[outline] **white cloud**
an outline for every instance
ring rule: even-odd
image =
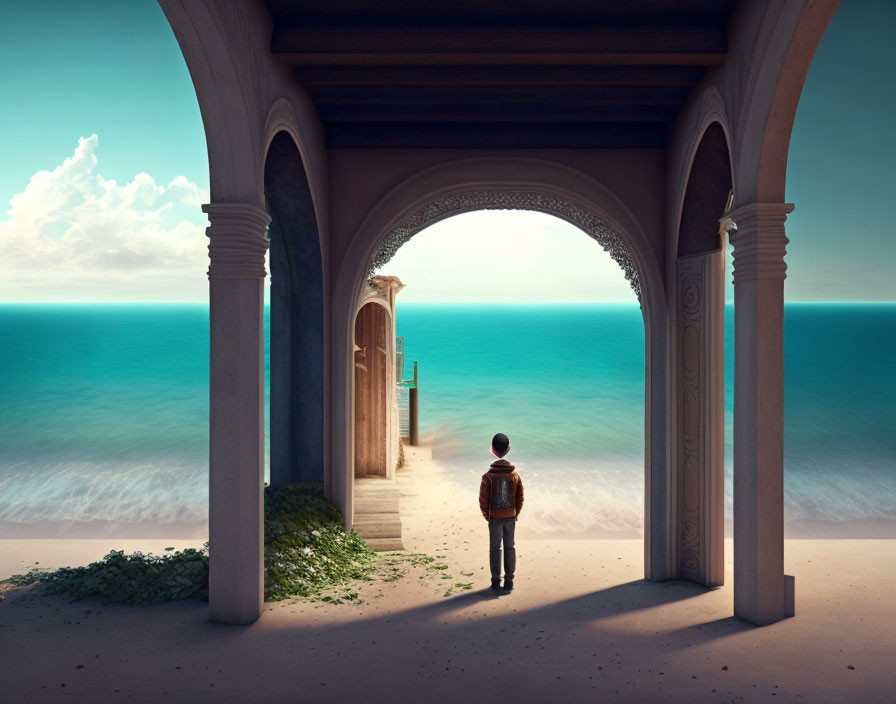
[[[147,301],[207,300],[207,238],[204,233],[207,222],[199,207],[209,199],[207,193],[181,175],[166,185],[158,184],[148,173],[139,173],[127,184],[105,179],[97,170],[97,136],[81,137],[73,154],[53,170],[35,173],[23,191],[10,198],[6,220],[0,220],[0,301]]]
[[[579,229],[564,220],[539,212],[487,210],[471,212],[446,219],[418,233],[396,253],[395,257],[377,273],[397,275],[407,287],[400,294],[399,301],[412,302],[435,301],[575,301],[636,302],[636,298],[620,267],[600,245]]]
[[[80,139],[74,153],[53,170],[36,172],[24,190],[11,198],[6,220],[0,219],[0,301],[206,301],[208,296],[206,219],[199,206],[210,199],[207,193],[181,175],[166,185],[157,184],[150,174],[140,173],[122,186],[98,173],[97,135]],[[526,211],[477,211],[445,220],[416,235],[381,272],[398,275],[407,286],[400,301],[636,301],[619,267],[598,244],[569,223],[548,215]]]

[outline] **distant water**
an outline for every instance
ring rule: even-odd
[[[2,305],[0,319],[0,536],[99,535],[202,535],[207,517],[208,311],[205,305]],[[398,305],[398,334],[405,337],[407,376],[415,358],[420,364],[421,436],[434,442],[434,455],[474,497],[478,479],[490,461],[489,441],[496,431],[511,437],[511,458],[524,478],[528,500],[528,525],[540,531],[584,535],[639,535],[643,527],[644,378],[643,325],[636,305]],[[892,534],[896,510],[896,373],[896,305],[804,305],[788,305],[785,318],[786,410],[785,474],[786,516],[791,534]],[[727,498],[729,517],[731,488],[732,312],[729,308],[727,350]]]
[[[542,532],[600,535],[641,535],[643,530],[644,472],[644,330],[639,308],[627,305],[404,305],[397,313],[398,334],[405,337],[407,376],[415,359],[419,360],[420,434],[434,443],[434,453],[465,486],[474,486],[492,458],[489,452],[490,437],[500,431],[510,436],[512,448],[508,458],[517,465],[531,500],[527,523]],[[785,312],[785,513],[789,535],[896,535],[896,405],[896,305],[790,304]],[[733,307],[726,310],[726,515],[731,518],[733,411]]]

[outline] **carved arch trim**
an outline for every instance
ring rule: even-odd
[[[441,196],[419,207],[404,218],[390,230],[374,251],[368,263],[367,276],[372,276],[374,271],[388,263],[402,246],[427,227],[452,216],[477,210],[530,210],[554,215],[576,226],[600,245],[620,267],[640,303],[642,299],[641,283],[637,268],[625,242],[610,224],[587,208],[559,196],[528,189],[497,189],[492,188],[462,191]]]
[[[327,210],[324,206],[326,201],[326,194],[320,190],[320,180],[315,172],[315,155],[308,145],[310,141],[304,121],[300,120],[292,102],[285,98],[278,98],[271,106],[266,117],[263,131],[261,168],[262,169],[260,181],[264,190],[264,169],[267,162],[271,145],[276,136],[282,132],[288,134],[295,145],[305,176],[318,230],[318,244],[323,262],[327,252],[327,241],[324,235],[327,231]]]

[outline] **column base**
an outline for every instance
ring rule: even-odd
[[[784,574],[783,614],[784,618],[794,617],[795,613],[795,576]]]
[[[735,598],[735,616],[755,626],[764,626],[773,624],[795,615],[795,577],[791,575],[782,575],[781,588],[781,601],[777,603],[767,603],[763,604],[754,602],[746,603]]]

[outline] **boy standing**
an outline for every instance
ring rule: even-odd
[[[493,437],[491,452],[498,459],[490,465],[489,471],[482,476],[479,496],[480,510],[489,524],[490,547],[489,556],[491,575],[491,589],[500,590],[502,541],[504,553],[504,590],[512,591],[516,559],[514,539],[515,525],[522,508],[524,497],[522,481],[515,471],[515,466],[504,458],[510,448],[509,440],[505,434],[499,433]]]

